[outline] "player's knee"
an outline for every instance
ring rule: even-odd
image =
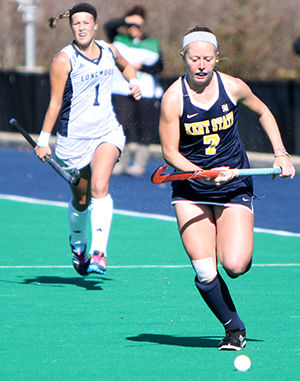
[[[234,279],[240,276],[242,274],[238,272],[233,272],[232,270],[225,268],[224,268],[227,274],[230,278]]]
[[[246,267],[243,274],[244,274],[250,270],[252,266],[252,256],[250,260],[246,266]]]
[[[106,196],[108,192],[108,184],[99,178],[94,180],[91,185],[91,193],[92,197],[97,198],[102,198]]]
[[[252,257],[249,262],[245,264],[241,263],[235,263],[224,265],[223,266],[227,274],[232,278],[236,278],[244,274],[249,271],[252,265]]]
[[[217,275],[217,272],[215,264],[212,258],[208,257],[203,259],[197,260],[192,260],[192,265],[196,273],[198,281],[201,283],[207,282],[214,279]]]

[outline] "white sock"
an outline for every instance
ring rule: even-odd
[[[68,213],[68,218],[71,235],[70,236],[70,242],[75,248],[81,250],[79,251],[83,251],[85,247],[86,243],[86,229],[88,213],[89,212],[88,207],[86,210],[82,212],[78,211],[73,207],[72,202],[72,201],[69,202]]]
[[[107,245],[110,229],[113,211],[113,201],[109,193],[106,197],[99,199],[91,198],[91,219],[92,241],[90,251],[90,255],[95,251],[103,252],[106,257],[106,251]]]

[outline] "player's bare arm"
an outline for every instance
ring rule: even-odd
[[[179,123],[181,108],[181,102],[179,88],[181,85],[178,79],[165,93],[162,99],[161,108],[161,114],[159,126],[159,131],[163,154],[165,161],[174,168],[181,171],[186,171],[199,170],[200,168],[184,157],[179,151]]]
[[[42,133],[46,133],[51,134],[58,116],[61,109],[64,91],[66,83],[69,73],[71,69],[69,61],[65,53],[61,53],[53,60],[50,71],[51,95],[49,104],[44,120],[42,129]],[[49,146],[45,146],[41,147],[37,145],[35,151],[37,156],[44,161],[46,155],[51,155],[51,150]]]
[[[226,83],[231,94],[232,94],[236,101],[242,104],[257,115],[259,121],[271,142],[274,152],[274,167],[282,167],[282,172],[281,177],[289,176],[293,178],[295,174],[295,169],[291,161],[285,151],[284,144],[282,140],[279,128],[275,118],[267,106],[255,95],[247,84],[243,80],[226,75],[225,74]]]
[[[136,79],[136,69],[130,64],[128,62],[111,43],[110,46],[113,52],[116,61],[116,65],[121,72],[125,79],[129,82],[129,86],[130,90],[129,95],[131,95],[137,100],[141,99],[142,98],[142,94],[140,89],[138,85],[138,81]]]

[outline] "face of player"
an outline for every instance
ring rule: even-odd
[[[72,17],[72,22],[71,26],[76,41],[79,47],[85,48],[88,47],[94,38],[95,32],[97,28],[97,22],[91,14],[87,12],[77,12]]]
[[[197,41],[189,44],[186,50],[183,54],[182,53],[188,77],[190,83],[196,86],[203,86],[207,85],[210,81],[212,77],[216,62],[217,55],[214,45],[208,42]]]

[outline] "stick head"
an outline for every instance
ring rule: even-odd
[[[70,183],[73,185],[77,185],[79,183],[80,177],[80,172],[79,170],[75,168],[76,169],[73,169],[71,173],[72,177],[72,179]]]
[[[10,126],[15,126],[17,122],[15,118],[11,118],[9,122]]]
[[[163,172],[167,169],[167,165],[162,165],[154,171],[151,177],[151,179],[152,183],[157,184],[162,183],[165,176],[169,176],[167,175],[162,175]]]

